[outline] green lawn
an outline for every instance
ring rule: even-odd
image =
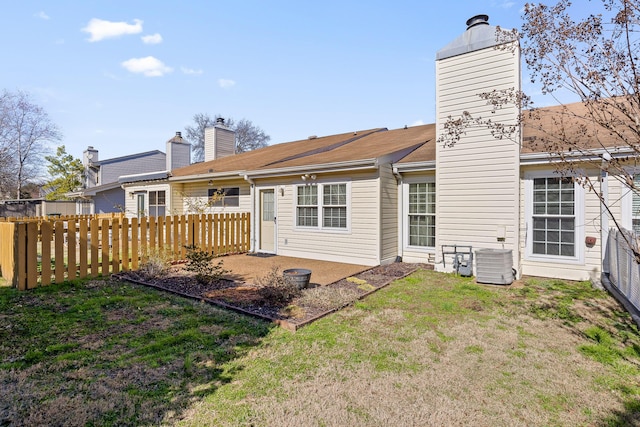
[[[470,279],[421,270],[355,304],[310,325],[293,334],[258,320],[134,285],[104,279],[60,285],[24,292],[0,287],[0,424],[35,425],[41,424],[106,425],[175,424],[185,425],[240,426],[522,425],[640,425],[640,337],[629,316],[606,293],[592,289],[589,284],[529,278],[523,286],[506,287],[477,285]]]

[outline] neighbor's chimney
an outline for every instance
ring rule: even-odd
[[[167,170],[171,170],[189,165],[191,156],[191,145],[181,137],[181,132],[177,131],[174,137],[167,141],[166,146],[166,166]]]
[[[204,156],[204,161],[210,161],[235,154],[235,132],[226,126],[223,118],[220,117],[216,119],[216,124],[212,127],[206,128],[205,131]]]

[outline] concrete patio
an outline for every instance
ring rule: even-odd
[[[326,285],[346,277],[348,277],[370,268],[369,266],[341,263],[272,255],[250,254],[241,254],[239,255],[230,255],[217,258],[213,261],[223,260],[223,269],[230,270],[228,277],[240,281],[247,283],[255,283],[256,278],[262,277],[271,271],[273,266],[278,266],[281,272],[286,269],[295,268],[302,268],[311,270],[311,284],[322,285]]]

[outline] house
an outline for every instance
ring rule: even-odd
[[[600,281],[611,214],[627,227],[640,226],[640,217],[633,214],[640,202],[616,177],[605,176],[585,157],[582,172],[598,184],[596,191],[608,197],[612,213],[605,212],[597,194],[584,188],[579,181],[558,175],[553,158],[534,143],[540,131],[552,132],[554,108],[542,110],[542,119],[517,126],[510,138],[496,138],[488,127],[468,127],[454,145],[437,143],[449,118],[468,112],[475,116],[491,114],[494,121],[515,125],[520,111],[516,105],[505,105],[497,112],[478,94],[520,88],[520,49],[516,39],[496,40],[496,27],[490,25],[485,14],[468,19],[466,31],[436,53],[436,124],[391,130],[376,128],[279,144],[233,156],[234,134],[221,123],[207,130],[204,162],[175,169],[161,179],[122,184],[128,193],[127,210],[133,211],[141,196],[156,199],[155,212],[175,213],[252,212],[251,251],[369,265],[389,263],[398,260],[433,263],[438,271],[453,271],[452,255],[443,248],[462,245],[478,249],[496,249],[508,251],[516,276],[533,275],[575,280]],[[624,146],[613,151],[625,155]]]
[[[166,177],[169,170],[190,164],[190,144],[183,140],[180,132],[176,132],[175,136],[166,142],[167,153],[156,150],[103,160],[99,160],[98,150],[90,146],[83,152],[83,161],[84,171],[82,179],[84,188],[67,195],[76,200],[76,214],[86,214],[120,212],[125,208],[125,193],[121,186],[121,177],[130,175],[131,171],[135,171],[140,174],[156,174]]]

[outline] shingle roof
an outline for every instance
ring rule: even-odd
[[[177,178],[214,173],[255,172],[285,168],[309,167],[309,166],[380,158],[390,156],[400,156],[433,139],[432,125],[427,125],[394,130],[379,128],[322,137],[313,137],[309,139],[272,145],[267,147],[210,161],[195,164],[172,171],[172,177]]]
[[[390,161],[400,165],[414,163],[426,163],[435,161],[436,153],[436,132],[435,123],[388,131],[385,127],[320,137],[313,137],[303,140],[277,144],[263,148],[211,161],[198,163],[171,171],[174,179],[216,173],[228,174],[268,171],[290,168],[304,168],[337,163],[390,157]],[[609,147],[620,145],[620,140],[612,137],[608,132],[589,121],[580,118],[588,117],[586,109],[581,102],[559,106],[539,108],[523,114],[523,143],[521,154],[546,152],[546,146],[540,143],[546,135],[562,131],[577,135],[584,130],[584,126],[590,127],[590,134],[599,137],[584,140],[584,148],[597,148],[603,145]]]

